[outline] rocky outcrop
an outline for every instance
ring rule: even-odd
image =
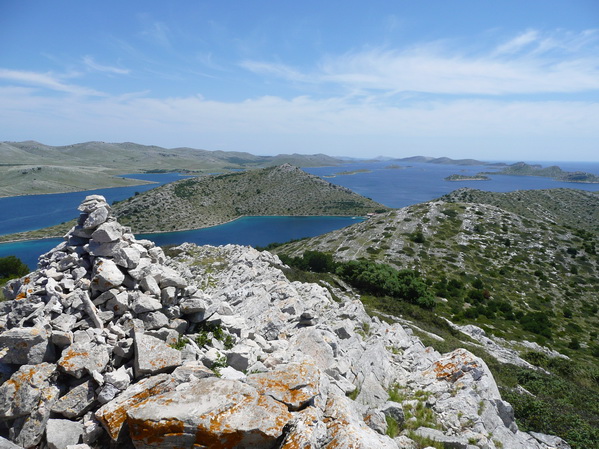
[[[104,198],[91,195],[82,204],[79,222],[65,237],[65,242],[41,257],[38,270],[6,286],[7,301],[0,304],[0,447],[91,448],[95,447],[176,448],[391,448],[417,447],[415,439],[440,440],[446,447],[483,448],[548,448],[566,444],[557,438],[518,432],[510,405],[502,400],[491,373],[483,361],[464,349],[443,355],[423,345],[408,329],[367,316],[360,301],[339,292],[335,298],[322,286],[288,281],[276,256],[250,248],[230,245],[220,247],[180,245],[173,260],[149,241],[138,240],[112,217]],[[426,425],[415,428],[416,411],[426,410]]]

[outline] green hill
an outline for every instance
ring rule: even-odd
[[[573,337],[587,347],[575,355],[590,355],[590,348],[598,342],[591,332],[599,328],[599,318],[597,314],[599,282],[598,234],[587,230],[567,228],[562,224],[571,222],[566,216],[588,209],[594,215],[599,209],[599,196],[559,189],[553,199],[555,204],[561,194],[564,202],[569,195],[569,207],[561,214],[538,203],[532,206],[538,192],[518,192],[522,203],[526,204],[526,213],[518,214],[491,204],[455,202],[460,195],[453,195],[451,203],[442,199],[389,212],[344,229],[276,248],[276,253],[298,256],[309,250],[331,253],[336,260],[345,261],[361,259],[385,263],[400,269],[408,268],[419,271],[435,289],[439,297],[437,310],[446,316],[460,322],[477,324],[495,335],[507,338],[536,340],[568,353]],[[515,317],[539,311],[546,316],[548,331],[543,333],[532,332]],[[551,192],[545,192],[543,198],[552,198]],[[536,213],[539,219],[528,218]]]
[[[486,195],[475,191],[464,190],[440,199],[388,212],[349,227],[320,236],[286,244],[272,249],[289,265],[288,276],[298,280],[307,279],[343,290],[350,288],[357,293],[370,312],[384,320],[397,320],[410,326],[423,341],[441,351],[464,347],[484,358],[498,382],[503,397],[513,405],[520,429],[557,434],[577,449],[597,447],[599,422],[599,275],[599,233],[588,229],[573,228],[571,224],[590,224],[599,209],[599,195],[559,189],[555,191],[536,191]],[[479,203],[478,199],[502,203],[505,208]],[[592,217],[579,219],[586,212]],[[458,202],[462,197],[470,202]]]
[[[165,231],[197,228],[216,225],[247,215],[267,216],[272,215],[361,215],[378,210],[386,210],[386,207],[352,192],[348,189],[329,183],[296,167],[286,164],[281,166],[244,172],[204,177],[192,178],[165,185],[133,197],[115,205],[114,212],[121,223],[131,226],[135,232]]]
[[[517,191],[504,193],[483,191],[469,188],[462,188],[445,195],[440,199],[451,202],[478,203],[493,205],[530,219],[541,219],[552,223],[595,232],[599,232],[599,192],[591,192],[564,188],[552,189]]]
[[[64,146],[51,146],[32,141],[23,142],[0,142],[0,196],[7,196],[42,193],[57,193],[91,189],[101,187],[112,187],[141,184],[146,181],[123,180],[113,175],[128,173],[163,172],[208,173],[275,166],[287,163],[307,167],[315,166],[338,165],[341,161],[323,154],[307,155],[291,154],[293,155],[258,156],[243,152],[210,151],[183,147],[170,149],[127,142],[123,143],[87,142]],[[36,176],[28,176],[32,170]],[[62,170],[62,175],[55,175]]]

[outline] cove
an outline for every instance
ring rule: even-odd
[[[199,245],[218,245],[233,244],[257,246],[265,246],[270,243],[277,242],[283,243],[295,239],[315,236],[348,226],[364,219],[357,217],[321,216],[311,217],[276,216],[249,216],[221,225],[208,228],[176,232],[136,235],[137,238],[146,238],[160,246],[165,245],[178,245],[185,242],[195,243]],[[0,244],[0,257],[15,255],[32,269],[36,268],[38,257],[63,241],[61,238],[47,239],[8,243]]]

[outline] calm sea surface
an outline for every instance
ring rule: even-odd
[[[444,181],[444,177],[454,174],[472,175],[482,171],[496,171],[486,166],[462,166],[388,161],[371,163],[354,163],[336,167],[306,168],[307,172],[323,177],[333,183],[347,187],[364,196],[369,197],[389,207],[399,208],[437,198],[463,186],[489,191],[503,192],[528,189],[541,189],[562,187],[594,191],[599,191],[599,184],[587,184],[558,182],[548,178],[498,175],[490,175],[491,181],[468,181],[452,182]],[[259,246],[274,242],[284,242],[292,239],[317,235],[355,223],[356,219],[345,217],[246,217],[224,225],[198,230],[156,234],[141,236],[155,241],[158,245],[179,244],[186,241],[202,244],[220,245],[230,243]],[[155,181],[157,184],[62,194],[36,195],[6,198],[0,198],[0,235],[50,226],[75,218],[78,214],[76,208],[86,195],[103,194],[109,203],[127,198],[135,194],[181,178],[175,174],[123,175],[125,176]],[[15,254],[32,268],[36,266],[38,256],[58,244],[61,239],[45,240],[0,244],[0,257]],[[599,175],[599,163],[570,163],[560,162],[555,164],[567,171],[584,171]],[[370,170],[365,173],[334,176],[338,172],[358,170]],[[553,164],[542,161],[544,167]],[[401,168],[386,168],[393,164]]]

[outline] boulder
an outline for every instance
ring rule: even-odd
[[[77,444],[81,442],[83,434],[83,425],[79,422],[63,419],[51,419],[47,422],[46,429],[46,440],[49,449],[67,449],[68,446]]]
[[[140,332],[136,332],[134,338],[135,355],[134,362],[135,375],[137,378],[149,374],[155,374],[171,370],[182,364],[181,356],[181,352],[168,346],[165,342],[157,338]]]
[[[142,380],[132,385],[114,399],[100,408],[94,415],[106,430],[111,438],[115,441],[119,439],[123,425],[125,424],[127,412],[148,399],[174,390],[177,383],[172,377],[166,374],[160,374]]]
[[[137,449],[188,447],[196,445],[200,447],[246,448],[255,447],[273,447],[278,439],[282,436],[284,426],[293,418],[285,405],[268,396],[261,395],[256,389],[239,381],[214,378],[203,378],[191,383],[184,389],[152,397],[127,412],[127,421],[132,439],[135,443]]]

